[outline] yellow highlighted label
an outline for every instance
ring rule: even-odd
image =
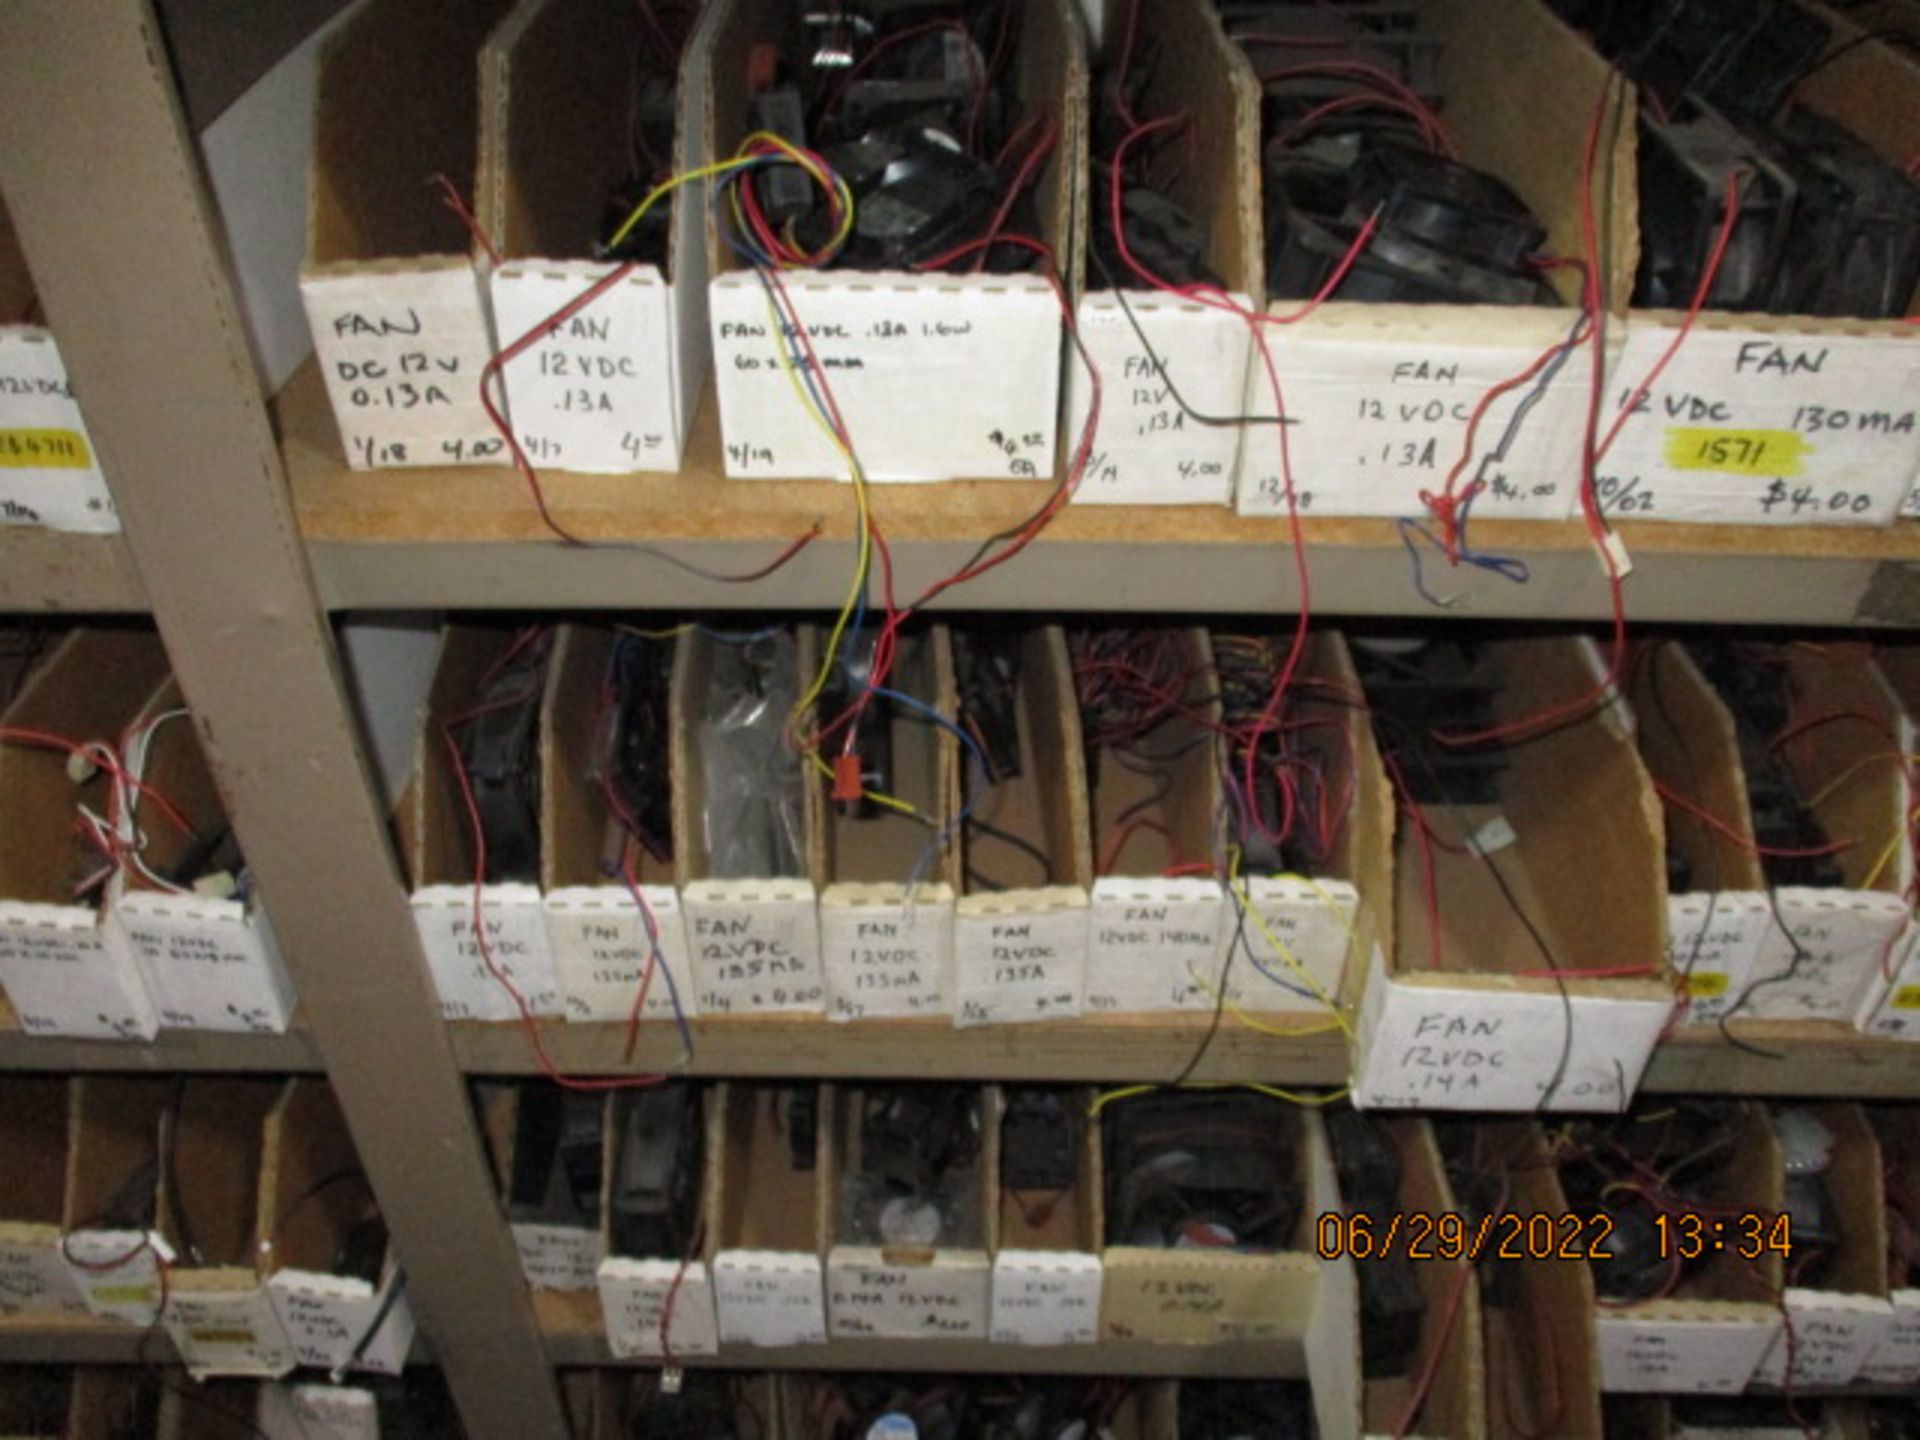
[[[1709,471],[1741,476],[1792,477],[1801,474],[1802,460],[1813,449],[1797,431],[1675,427],[1666,432],[1666,462],[1671,469],[1687,471]]]
[[[85,436],[72,429],[0,429],[0,469],[87,469],[93,466],[93,458]]]
[[[245,1346],[257,1343],[257,1336],[249,1329],[196,1329],[188,1331],[188,1337],[194,1344],[206,1346],[224,1345],[229,1346]]]
[[[110,1305],[152,1304],[157,1301],[157,1287],[153,1284],[94,1287],[91,1292],[91,1297],[97,1304]]]
[[[1687,977],[1687,987],[1690,995],[1695,998],[1712,998],[1724,995],[1729,987],[1729,976],[1723,972],[1697,972]]]
[[[1920,985],[1905,985],[1896,990],[1890,998],[1890,1004],[1893,1008],[1905,1010],[1920,1010]]]

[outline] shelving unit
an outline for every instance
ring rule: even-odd
[[[518,477],[508,470],[347,471],[317,374],[309,365],[272,401],[258,393],[161,32],[146,0],[15,0],[0,10],[0,52],[20,58],[0,96],[0,174],[126,521],[125,540],[0,531],[0,611],[47,616],[151,613],[167,643],[303,998],[302,1021],[284,1037],[166,1033],[146,1047],[28,1037],[0,1014],[0,1071],[324,1071],[336,1089],[403,1259],[426,1344],[439,1356],[475,1440],[560,1440],[566,1431],[552,1367],[609,1363],[594,1297],[528,1296],[467,1099],[468,1076],[537,1074],[533,1050],[520,1027],[442,1024],[332,644],[331,612],[374,609],[809,608],[837,604],[846,582],[853,524],[846,490],[829,482],[738,485],[723,480],[710,393],[682,474],[665,477],[546,476],[558,514],[597,545],[564,547],[542,532]],[[1920,626],[1920,523],[1883,531],[1622,525],[1636,565],[1629,601],[1638,620],[1884,627]],[[951,598],[984,609],[1285,612],[1298,601],[1284,524],[1209,510],[1069,509],[1028,555]],[[813,1021],[695,1021],[701,1075],[1130,1080],[1177,1074],[1207,1032],[1198,1017],[956,1030],[942,1022],[864,1027]],[[1650,1091],[1881,1097],[1914,1093],[1915,1049],[1844,1030],[1743,1024],[1741,1036],[1784,1057],[1775,1061],[1690,1033],[1658,1051],[1644,1083]],[[1529,562],[1531,585],[1428,567],[1460,616],[1590,621],[1608,615],[1606,588],[1580,525],[1486,521],[1479,543]],[[860,1347],[860,1365],[1155,1375],[1299,1373],[1299,1359],[1268,1346],[1019,1348],[930,1341]],[[1047,492],[1043,482],[982,481],[882,489],[875,509],[895,548],[903,594],[952,569],[983,538],[1031,512]],[[1316,614],[1419,616],[1405,550],[1390,522],[1309,518]],[[1226,1023],[1212,1039],[1195,1077],[1333,1086],[1347,1075],[1338,1037],[1259,1035]],[[0,1361],[130,1362],[164,1355],[165,1340],[107,1324],[0,1325]],[[548,1025],[552,1059],[570,1072],[640,1071],[677,1053],[668,1028],[649,1023],[630,1062],[620,1025]],[[817,524],[820,538],[766,584],[736,588],[691,577],[659,552],[723,571],[753,568]],[[852,1352],[838,1345],[721,1357],[759,1367],[841,1366]]]

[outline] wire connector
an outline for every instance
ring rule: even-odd
[[[833,777],[832,798],[837,804],[857,805],[864,797],[863,769],[858,755],[843,753],[835,757],[833,765]]]

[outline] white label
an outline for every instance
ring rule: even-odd
[[[1920,339],[1898,325],[1848,322],[1849,334],[1805,334],[1697,327],[1688,335],[1604,458],[1596,480],[1603,509],[1622,518],[1752,524],[1889,524],[1920,467],[1920,431],[1914,398],[1920,391]],[[1612,387],[1603,433],[1672,342],[1677,322],[1634,317]]]
[[[719,1345],[713,1287],[704,1261],[685,1265],[678,1261],[611,1258],[601,1263],[598,1280],[609,1349],[620,1358],[716,1354]]]
[[[1866,1033],[1897,1039],[1920,1040],[1920,927],[1914,927],[1904,945],[1904,957],[1896,947],[1890,974],[1870,976],[1856,1023]]]
[[[114,912],[159,1008],[163,1026],[250,1033],[281,1033],[288,1027],[293,1007],[293,991],[269,929],[255,920],[243,903],[141,891],[120,896]]]
[[[820,1258],[811,1254],[744,1250],[719,1251],[714,1260],[714,1282],[721,1344],[769,1347],[824,1344],[827,1335],[824,1287]]]
[[[1095,881],[1091,897],[1085,1007],[1088,1014],[1210,1010],[1215,1006],[1225,938],[1223,931],[1228,901],[1217,882],[1203,878],[1103,877]]]
[[[154,1246],[160,1243],[157,1235],[148,1236],[149,1244],[143,1245],[141,1232],[126,1230],[77,1230],[68,1233],[63,1246],[72,1279],[92,1314],[146,1328],[153,1324],[160,1297],[158,1270]]]
[[[1779,1329],[1778,1315],[1752,1320],[1695,1320],[1662,1315],[1615,1315],[1602,1311],[1595,1321],[1603,1390],[1611,1391],[1706,1394],[1737,1394],[1745,1389]]]
[[[965,478],[1037,478],[1054,473],[1062,330],[1060,305],[1047,281],[1035,276],[865,274],[856,279],[796,272],[785,277],[785,289],[852,436],[867,479],[874,481],[935,481]],[[733,272],[712,281],[710,310],[726,469],[729,478],[849,478],[845,459],[795,393],[786,327],[775,328],[762,282],[750,273]],[[929,425],[927,405],[938,396],[940,423]]]
[[[824,1010],[824,985],[820,960],[818,915],[813,887],[805,881],[705,881],[689,882],[683,893],[700,1014],[711,1015],[790,1012],[819,1014]]]
[[[369,1391],[350,1387],[310,1385],[291,1386],[289,1397],[298,1440],[381,1440],[376,1397]]]
[[[1920,518],[1920,482],[1917,483],[1909,490],[1904,500],[1901,513],[1904,518]]]
[[[496,969],[510,981],[536,1016],[560,1016],[559,994],[538,886],[522,882],[484,885],[481,902],[486,941],[484,949],[474,934],[474,887],[470,884],[428,885],[413,891],[412,902],[416,922],[446,1020],[517,1021],[521,1013],[508,989],[491,971]]]
[[[1870,1384],[1910,1386],[1920,1382],[1920,1289],[1899,1289],[1891,1294],[1892,1318],[1890,1324],[1862,1367],[1859,1378]]]
[[[545,896],[546,928],[565,1015],[570,1021],[627,1021],[653,947],[643,915],[625,887],[581,887],[556,889]],[[684,918],[677,893],[671,885],[642,885],[640,891],[652,913],[660,957],[643,1010],[644,1019],[672,1019],[675,992],[688,1016],[697,1013],[693,974]]]
[[[904,902],[904,886],[830,885],[821,896],[819,920],[828,996],[828,1016],[837,1020],[943,1015],[951,1008],[954,897],[950,886],[921,884],[911,905]]]
[[[1671,1001],[1626,999],[1457,988],[1387,977],[1377,951],[1356,1046],[1354,1103],[1361,1108],[1618,1111],[1629,1102],[1672,1009]]]
[[[1081,504],[1230,504],[1242,439],[1239,426],[1201,424],[1182,407],[1174,390],[1195,410],[1213,416],[1240,414],[1250,344],[1245,320],[1217,308],[1130,293],[1126,302],[1153,347],[1149,353],[1117,299],[1110,294],[1085,295],[1078,308],[1078,330],[1101,379],[1101,416],[1088,465],[1073,502]],[[1069,401],[1068,448],[1077,447],[1088,416],[1092,387],[1085,364],[1070,343],[1067,362]],[[1235,302],[1249,307],[1249,297],[1235,295]]]
[[[532,1288],[567,1291],[589,1290],[595,1288],[601,1257],[601,1238],[597,1230],[546,1224],[514,1222],[511,1229],[525,1275]]]
[[[480,380],[492,352],[479,275],[467,259],[409,261],[405,272],[303,274],[300,284],[318,359],[339,427],[348,464],[355,469],[505,463],[508,449],[480,403]]]
[[[1224,923],[1229,942],[1238,934],[1240,944],[1226,970],[1229,999],[1248,1011],[1325,1011],[1321,995],[1337,1001],[1352,937],[1353,918],[1358,904],[1357,891],[1347,881],[1307,881],[1282,877],[1253,877],[1243,882],[1245,900],[1252,912],[1242,928],[1230,898]]]
[[[158,1012],[116,926],[101,926],[91,911],[76,906],[0,901],[0,980],[25,1032],[124,1040],[150,1040],[158,1031]]]
[[[1908,918],[1900,897],[1876,892],[1788,887],[1775,891],[1775,900],[1792,942],[1777,924],[1767,927],[1748,978],[1742,1017],[1779,1019],[1838,1019],[1851,1022],[1887,956],[1889,944]]]
[[[262,1288],[239,1291],[184,1291],[176,1287],[170,1293],[162,1320],[187,1370],[197,1378],[214,1375],[282,1376],[296,1367],[295,1354]]]
[[[1067,1019],[1081,1015],[1086,973],[1089,904],[1085,892],[1067,886],[962,898],[956,906],[954,938],[955,1022],[959,1026]]]
[[[368,1339],[368,1330],[385,1300],[388,1288],[399,1282],[399,1273],[391,1269],[379,1291],[362,1280],[288,1269],[275,1272],[266,1287],[277,1316],[300,1365],[332,1370],[347,1364],[357,1347],[361,1352],[354,1369],[390,1375],[401,1373],[416,1327],[405,1293],[394,1301],[376,1334]]]
[[[1798,1386],[1840,1386],[1852,1383],[1893,1323],[1892,1306],[1885,1300],[1874,1297],[1789,1287],[1784,1296],[1792,1335],[1793,1383]],[[1788,1345],[1787,1326],[1782,1326],[1755,1374],[1758,1383],[1779,1387],[1786,1376]]]
[[[37,326],[0,326],[0,525],[22,525],[88,533],[115,533],[121,526],[58,348],[50,332]]]
[[[43,1239],[0,1239],[0,1317],[28,1313],[78,1315],[88,1314],[88,1305],[61,1252],[57,1234]]]
[[[517,355],[503,367],[512,424],[524,452],[535,465],[570,471],[609,473],[678,470],[682,440],[674,421],[673,298],[655,265],[644,265],[618,281],[538,343]],[[496,323],[503,351],[539,327],[616,268],[602,261],[513,261],[494,271],[491,282]]]
[[[995,1256],[992,1287],[991,1342],[998,1344],[1047,1346],[1097,1343],[1103,1268],[1098,1256],[1086,1253],[1002,1250]]]
[[[1420,491],[1439,492],[1463,455],[1471,413],[1492,387],[1522,372],[1571,334],[1574,311],[1554,308],[1331,303],[1268,339],[1291,427],[1287,436],[1297,502],[1303,514],[1428,516]],[[1485,465],[1485,487],[1472,502],[1471,516],[1558,519],[1570,515],[1579,484],[1579,447],[1592,352],[1579,345],[1523,417],[1503,460]],[[1238,499],[1242,514],[1285,514],[1287,508],[1274,427],[1249,432]],[[1509,388],[1490,404],[1474,438],[1474,453],[1454,488],[1461,497],[1496,448],[1534,385]],[[1257,347],[1248,368],[1246,402],[1250,413],[1273,414],[1273,390]]]
[[[1718,892],[1669,895],[1669,926],[1667,957],[1670,967],[1686,981],[1691,999],[1687,1019],[1692,1023],[1710,1023],[1729,1008],[1747,984],[1758,948],[1774,923],[1766,896],[1756,892]]]
[[[833,1338],[939,1339],[987,1337],[991,1271],[985,1254],[938,1251],[928,1264],[890,1264],[881,1259],[879,1250],[866,1247],[835,1247],[828,1264],[828,1316]]]

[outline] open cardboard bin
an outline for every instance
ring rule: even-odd
[[[394,1375],[404,1367],[415,1329],[403,1277],[337,1102],[328,1084],[311,1078],[293,1078],[266,1119],[261,1188],[261,1261],[269,1297],[299,1364],[331,1371],[365,1370]],[[350,1246],[373,1233],[381,1240],[373,1278],[341,1272]]]
[[[713,1275],[717,1189],[713,1182],[716,1093],[711,1087],[695,1087],[693,1115],[698,1137],[698,1171],[693,1197],[699,1213],[690,1222],[693,1250],[683,1255],[644,1255],[621,1253],[614,1227],[615,1193],[622,1182],[624,1121],[629,1110],[641,1098],[631,1091],[608,1095],[603,1137],[601,1240],[603,1254],[597,1276],[608,1346],[615,1356],[625,1358],[716,1354],[719,1346]],[[692,1082],[670,1081],[684,1087]]]
[[[603,788],[592,778],[599,771],[611,671],[619,646],[636,643],[605,627],[568,624],[558,630],[541,724],[542,874],[546,928],[564,1014],[576,1021],[626,1021],[655,942],[665,971],[655,975],[642,1012],[647,1019],[671,1019],[675,994],[688,1014],[693,1013],[696,996],[686,928],[671,861],[660,862],[643,846],[623,840]],[[643,912],[617,869],[622,857],[631,862],[635,883],[648,913]],[[654,837],[677,853],[676,835]]]
[[[1056,1433],[1098,1435],[1103,1440],[1176,1440],[1172,1382],[1134,1379],[1118,1382],[1126,1390],[1108,1423],[1100,1427],[1064,1427]],[[781,1425],[770,1433],[802,1440],[829,1432],[817,1427],[816,1419],[834,1404],[824,1389],[855,1377],[839,1374],[788,1373],[775,1378]],[[994,1386],[993,1376],[956,1376],[949,1383],[962,1387]],[[923,1375],[902,1377],[903,1386],[942,1385],[942,1376]],[[1105,1383],[1096,1376],[1078,1380],[1090,1390]],[[1026,1377],[1041,1385],[1049,1382],[1047,1377]],[[997,1433],[997,1429],[983,1428],[980,1433]]]
[[[0,1082],[0,1174],[9,1178],[0,1199],[0,1316],[86,1315],[88,1307],[61,1251],[67,1177],[72,1146],[73,1117],[69,1082],[59,1077],[11,1076]]]
[[[775,875],[740,870],[754,847],[742,844],[716,847],[708,806],[728,803],[723,781],[737,786],[744,774],[735,758],[740,746],[725,737],[729,712],[739,713],[738,693],[715,687],[735,666],[733,647],[696,629],[677,646],[670,692],[670,732],[675,868],[691,951],[695,1004],[702,1015],[793,1012],[818,1015],[825,1009],[817,897],[826,880],[820,790],[804,772],[805,762],[776,739],[757,753],[798,787],[801,834],[760,848],[764,857],[792,848],[786,864],[763,859],[755,868],[783,870]],[[793,668],[778,681],[797,700],[812,679],[817,662],[816,638],[809,627],[782,632],[779,644],[791,651],[774,659]],[[749,651],[746,663],[760,663]]]
[[[29,1032],[113,1039],[152,1039],[161,1017],[122,932],[110,920],[107,907],[73,899],[72,887],[96,860],[67,843],[79,804],[104,817],[108,807],[109,779],[97,769],[83,784],[74,784],[65,752],[8,744],[0,746],[0,894],[0,980],[23,1029]],[[4,715],[8,725],[54,733],[81,743],[98,739],[114,744],[168,677],[168,663],[159,639],[149,631],[89,628],[71,633],[35,672]],[[148,827],[155,843],[171,843],[170,827],[157,823]]]
[[[492,307],[503,350],[537,331],[621,264],[593,257],[592,247],[615,184],[642,175],[628,130],[636,100],[636,71],[644,62],[651,77],[667,66],[648,38],[643,13],[621,0],[521,0],[482,50],[479,211],[503,258],[490,276]],[[515,436],[530,459],[559,471],[677,471],[710,359],[707,307],[708,260],[702,187],[675,189],[658,204],[671,212],[667,264],[635,263],[619,281],[501,369]],[[674,153],[653,159],[676,175],[688,173],[707,161],[708,116],[695,102],[703,93],[707,48],[689,40],[677,78]]]
[[[1199,423],[1175,397],[1168,378],[1193,409],[1214,415],[1239,413],[1252,351],[1247,321],[1229,311],[1148,289],[1131,273],[1106,276],[1095,263],[1086,273],[1077,309],[1078,332],[1103,380],[1100,424],[1093,443],[1100,460],[1083,479],[1073,500],[1083,504],[1231,504],[1243,446],[1265,436],[1265,430]],[[1264,288],[1257,204],[1249,209],[1241,177],[1259,174],[1259,93],[1252,74],[1223,33],[1215,8],[1205,0],[1147,0],[1138,10],[1137,56],[1152,57],[1138,111],[1144,116],[1185,113],[1186,125],[1165,148],[1155,184],[1207,231],[1206,262],[1241,306],[1251,310]],[[1085,367],[1069,345],[1066,445],[1076,444],[1090,410],[1092,387]],[[1105,218],[1092,212],[1101,188],[1096,174],[1082,183],[1087,226],[1103,227]],[[1130,291],[1123,303],[1114,287]],[[1088,103],[1105,103],[1096,91]]]
[[[1665,959],[1666,923],[1658,806],[1623,707],[1609,703],[1583,719],[1503,749],[1497,806],[1428,804],[1421,809],[1433,841],[1423,846],[1418,817],[1402,817],[1395,858],[1396,916],[1393,956],[1375,952],[1364,994],[1354,1056],[1355,1103],[1365,1108],[1617,1110],[1627,1102],[1674,1008],[1675,994]],[[1589,692],[1605,667],[1591,641],[1549,637],[1486,642],[1478,663],[1495,688],[1493,711],[1496,723],[1523,721]]]
[[[980,827],[970,827],[962,837],[966,894],[956,903],[954,925],[954,1012],[956,1026],[1070,1018],[1081,1014],[1085,986],[1089,896],[1094,874],[1083,747],[1066,636],[1057,625],[1028,628],[1021,636],[1013,706],[1021,772],[991,785],[970,764],[963,775],[962,798],[973,797],[973,814],[996,830],[1034,847],[1048,862],[1039,884],[1011,884],[996,878],[1026,876],[1032,860]]]
[[[1015,1190],[1008,1181],[1005,1117],[1008,1099],[1019,1091],[1003,1090],[996,1105],[1002,1120],[988,1140],[999,1151],[998,1238],[993,1261],[990,1339],[997,1344],[1045,1346],[1098,1343],[1104,1269],[1100,1251],[1099,1130],[1087,1116],[1093,1093],[1085,1088],[1049,1087],[1077,1124],[1079,1140],[1071,1185],[1061,1190]]]
[[[485,36],[510,7],[507,0],[373,0],[330,37],[320,57],[310,176],[306,252],[299,285],[348,465],[355,469],[503,462],[508,451],[481,404],[479,386],[494,345],[477,254],[485,244],[453,207],[475,201],[480,101],[478,55]]]
[[[415,922],[447,1020],[519,1020],[522,1014],[508,990],[491,972],[487,960],[514,984],[533,1016],[557,1016],[562,1012],[537,875],[524,880],[476,882],[474,821],[447,740],[447,723],[480,704],[479,687],[491,668],[517,642],[515,631],[456,623],[444,628],[435,672],[416,734],[413,779],[401,797],[398,827]],[[486,954],[474,931],[477,910],[485,927]],[[550,655],[541,685],[550,687],[554,674]]]
[[[823,1259],[832,1242],[826,1226],[831,1172],[821,1161],[827,1149],[820,1136],[820,1088],[812,1084],[722,1083],[715,1092],[708,1154],[709,1214],[715,1223],[712,1270],[721,1345],[786,1346],[826,1343],[827,1329]],[[804,1110],[813,1106],[811,1145]]]
[[[1704,1263],[1682,1279],[1670,1295],[1660,1299],[1618,1303],[1596,1297],[1595,1337],[1602,1387],[1608,1391],[1710,1394],[1737,1394],[1745,1389],[1778,1331],[1781,1317],[1776,1299],[1785,1280],[1781,1257],[1770,1250],[1750,1261],[1732,1247],[1711,1250]],[[1780,1151],[1764,1108],[1755,1103],[1743,1103],[1735,1119],[1732,1155],[1705,1199],[1732,1221],[1743,1212],[1771,1220],[1783,1207]]]
[[[1880,1149],[1875,1134],[1858,1104],[1806,1104],[1835,1140],[1824,1178],[1839,1238],[1837,1250],[1818,1289],[1795,1283],[1794,1254],[1786,1261],[1785,1318],[1755,1374],[1756,1383],[1778,1387],[1789,1374],[1794,1388],[1847,1385],[1855,1380],[1894,1323],[1888,1284],[1886,1219]],[[1773,1106],[1777,1134],[1785,1106]]]
[[[163,1126],[157,1230],[174,1258],[168,1272],[162,1321],[184,1365],[194,1376],[221,1375],[283,1376],[295,1367],[297,1358],[259,1273],[266,1121],[291,1082],[250,1077],[189,1076],[179,1088],[170,1123]]]
[[[859,817],[833,801],[833,781],[816,773],[813,782],[821,792],[827,885],[820,895],[819,928],[829,1018],[840,1021],[946,1015],[953,1011],[952,945],[954,902],[961,886],[962,848],[952,827],[960,808],[960,755],[953,731],[915,708],[877,697],[873,702],[889,735],[891,798],[911,806],[919,820],[870,800]],[[958,715],[951,634],[944,625],[900,636],[896,664],[888,686],[946,718]],[[837,758],[841,735],[821,748]],[[830,720],[837,706],[821,706],[820,720]]]
[[[1855,1023],[1869,1034],[1908,1039],[1920,1039],[1920,939],[1910,939],[1903,952],[1899,946],[1882,961],[1881,979],[1870,984],[1860,1006]],[[1920,646],[1903,645],[1875,648],[1875,665],[1897,702],[1896,733],[1905,743],[1920,724]]]
[[[1061,302],[1041,272],[1006,275],[802,270],[788,273],[784,286],[825,370],[869,481],[927,481],[966,478],[1029,478],[1054,472],[1062,358]],[[735,478],[847,478],[844,457],[795,398],[782,352],[788,337],[774,328],[761,282],[724,245],[709,206],[710,313],[726,474]],[[1017,8],[1021,25],[1013,60],[1023,119],[1047,114],[1059,125],[1059,142],[1037,178],[1040,241],[1052,249],[1069,298],[1077,283],[1076,186],[1084,168],[1087,81],[1081,26],[1070,0],[1034,0]],[[793,9],[774,0],[718,0],[704,36],[712,54],[691,59],[688,75],[707,67],[706,90],[699,98],[715,158],[731,157],[748,132],[747,58],[757,43],[777,39]],[[940,424],[926,424],[928,397],[940,400]]]
[[[603,1250],[599,1223],[564,1224],[532,1213],[538,1206],[523,1210],[516,1198],[516,1181],[527,1158],[517,1153],[525,1092],[548,1082],[530,1080],[518,1083],[477,1081],[473,1087],[477,1116],[525,1276],[532,1290],[594,1291]]]
[[[0,1365],[0,1440],[69,1440],[74,1381],[69,1370],[56,1366]]]
[[[1301,421],[1287,435],[1296,504],[1306,514],[1421,515],[1420,490],[1437,488],[1462,452],[1470,414],[1486,392],[1570,338],[1580,311],[1577,272],[1551,271],[1562,306],[1326,303],[1269,341],[1288,415]],[[1540,0],[1428,0],[1420,9],[1420,26],[1444,41],[1437,60],[1446,121],[1464,160],[1509,184],[1548,231],[1547,252],[1580,256],[1580,180],[1588,126],[1609,70]],[[1579,450],[1592,364],[1591,345],[1576,347],[1529,412],[1504,460],[1487,467],[1475,517],[1561,519],[1572,513],[1579,487]],[[1623,310],[1631,285],[1637,231],[1631,126],[1625,125],[1599,169],[1612,177],[1606,246],[1616,263],[1603,288],[1612,310]],[[1237,494],[1240,514],[1285,515],[1288,510],[1280,450],[1269,428],[1249,433]],[[1490,403],[1478,432],[1483,453],[1511,422],[1528,387],[1516,387]],[[1247,413],[1274,414],[1274,387],[1257,352],[1247,370]],[[1261,170],[1241,169],[1242,206],[1264,218]],[[1259,242],[1261,296],[1271,315],[1295,315],[1306,302],[1265,298],[1265,223]],[[1635,101],[1630,85],[1619,102],[1631,116]]]
[[[154,1244],[155,1216],[162,1161],[161,1118],[176,1102],[180,1082],[146,1077],[83,1075],[72,1079],[61,1249],[76,1287],[93,1314],[145,1328],[153,1325],[161,1298]]]
[[[163,1387],[152,1373],[137,1367],[89,1366],[74,1370],[71,1402],[65,1440],[121,1440],[126,1437],[156,1434]]]
[[[1123,762],[1113,751],[1087,740],[1089,807],[1098,874],[1092,885],[1085,1008],[1090,1015],[1215,1010],[1224,953],[1233,930],[1226,893],[1215,873],[1168,875],[1169,869],[1215,860],[1224,808],[1217,739],[1207,729],[1221,717],[1210,636],[1203,628],[1165,632],[1183,651],[1190,671],[1185,710],[1170,716],[1137,741],[1141,753],[1172,756],[1158,765],[1158,776]]]
[[[36,290],[4,202],[0,197],[0,438],[5,465],[0,465],[0,528],[19,525],[92,533],[113,533],[121,527],[55,339],[40,319]]]
[[[256,896],[175,893],[152,886],[132,872],[123,872],[111,886],[111,908],[165,1027],[248,1033],[284,1033],[295,1009],[295,995],[267,915]],[[148,812],[143,819],[148,867],[163,873],[229,827],[229,821],[177,682],[170,680],[142,709],[139,722],[150,726],[145,781],[167,797],[193,826],[197,841]]]
[[[829,1334],[835,1339],[985,1339],[989,1335],[992,1256],[998,1247],[999,1195],[997,1136],[1000,1122],[998,1089],[990,1086],[973,1093],[977,1146],[969,1175],[963,1173],[954,1183],[973,1187],[958,1226],[929,1245],[880,1243],[855,1229],[858,1218],[846,1192],[862,1168],[861,1114],[865,1094],[891,1085],[822,1086],[820,1164],[828,1179],[824,1185],[826,1229],[829,1240],[826,1281]]]
[[[592,1399],[590,1427],[578,1431],[583,1440],[626,1440],[649,1433],[649,1420],[672,1428],[674,1419],[660,1420],[661,1409],[668,1405],[716,1404],[731,1410],[735,1434],[772,1439],[790,1434],[780,1407],[784,1382],[768,1372],[744,1374],[716,1369],[687,1371],[676,1402],[662,1400],[659,1372],[606,1368],[591,1373]],[[717,1390],[725,1399],[709,1398]]]
[[[1920,1104],[1867,1106],[1866,1113],[1884,1160],[1883,1208],[1890,1239],[1900,1226],[1910,1263],[1902,1270],[1895,1266],[1895,1245],[1889,1247],[1889,1299],[1894,1313],[1891,1324],[1861,1370],[1859,1378],[1871,1384],[1920,1386],[1920,1256],[1913,1255],[1914,1236],[1920,1225],[1920,1135]]]

